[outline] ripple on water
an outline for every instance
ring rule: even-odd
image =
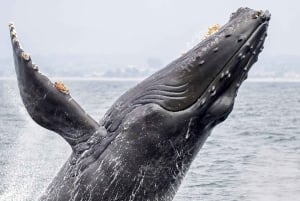
[[[300,107],[294,107],[299,104],[300,83],[246,83],[241,88],[236,101],[234,110],[227,120],[215,128],[208,140],[198,154],[176,196],[175,201],[199,200],[212,201],[220,200],[259,201],[299,200],[300,194]],[[70,153],[68,146],[61,138],[33,123],[24,109],[16,87],[16,81],[0,81],[0,98],[1,102],[0,109],[0,192],[0,201],[14,200],[15,201],[34,200],[42,193],[44,188],[48,185]],[[99,119],[119,95],[136,83],[134,82],[68,81],[67,85],[71,90],[72,95],[95,119]],[[286,95],[279,98],[278,93]]]

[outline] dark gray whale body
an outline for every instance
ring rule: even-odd
[[[70,96],[67,89],[60,83],[53,84],[48,78],[40,73],[28,54],[23,51],[17,38],[14,25],[10,24],[10,28],[15,66],[21,97],[30,116],[40,125],[57,133],[65,139],[72,147],[73,153],[50,185],[40,200],[59,201],[168,201],[172,200],[190,165],[214,126],[226,119],[233,107],[235,97],[240,84],[246,77],[249,69],[257,61],[258,55],[262,50],[270,17],[269,11],[257,11],[246,8],[241,8],[232,14],[229,22],[214,34],[208,37],[191,50],[158,72],[154,74],[121,96],[108,111],[100,123],[92,119]]]

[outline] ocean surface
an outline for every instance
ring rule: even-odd
[[[285,82],[250,82],[246,81],[239,90],[234,109],[226,121],[216,127],[193,163],[176,196],[175,201],[289,201],[300,201],[300,82],[291,83]],[[19,94],[16,81],[12,80],[0,80],[0,201],[30,201],[35,200],[39,197],[69,156],[71,151],[66,142],[59,136],[40,127],[31,120],[22,103]],[[71,90],[71,94],[93,118],[99,120],[117,97],[136,84],[136,81],[73,81],[65,81]]]

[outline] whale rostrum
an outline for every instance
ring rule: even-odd
[[[13,51],[13,56],[20,94],[28,113],[35,122],[45,128],[55,132],[66,140],[73,150],[71,155],[40,199],[46,201],[171,201],[175,195],[194,158],[215,126],[226,119],[232,109],[237,92],[241,84],[247,77],[248,72],[253,64],[258,60],[258,54],[262,51],[271,14],[267,11],[258,11],[247,8],[241,8],[231,15],[229,22],[222,26],[213,27],[203,41],[164,68],[149,77],[119,97],[99,122],[90,117],[71,96],[71,92],[63,82],[52,82],[38,70],[43,68],[33,63],[30,55],[22,49],[14,25],[10,22],[9,27]]]

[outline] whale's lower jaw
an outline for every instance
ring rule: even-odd
[[[100,123],[91,118],[70,95],[69,89],[61,82],[52,83],[46,76],[40,73],[37,65],[33,63],[29,54],[22,49],[13,24],[9,24],[15,67],[21,96],[24,104],[29,114],[35,122],[47,129],[54,131],[64,138],[72,146],[73,153],[48,188],[40,200],[59,201],[72,200],[76,201],[83,200],[96,201],[123,200],[138,201],[142,200],[157,201],[171,201],[194,158],[206,140],[214,126],[225,120],[232,110],[237,91],[252,65],[256,62],[258,55],[262,50],[270,17],[269,12],[257,11],[246,8],[240,8],[220,30],[208,37],[188,52],[164,68],[143,81],[120,97],[107,112]]]

